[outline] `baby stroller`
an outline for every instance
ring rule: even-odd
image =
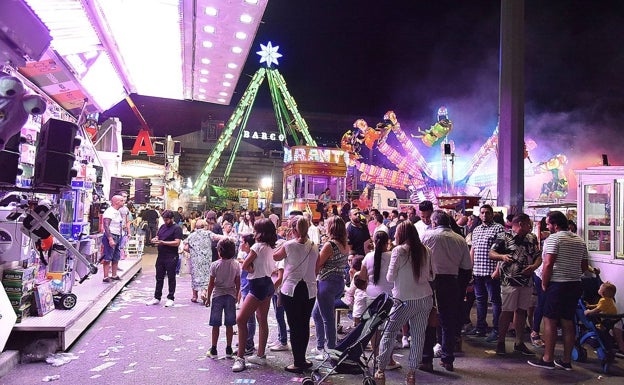
[[[323,383],[329,376],[335,373],[340,374],[363,374],[363,385],[377,385],[369,369],[369,363],[373,357],[373,353],[366,355],[364,350],[373,336],[377,331],[389,318],[395,300],[385,293],[379,295],[367,308],[362,317],[362,321],[333,349],[328,350],[324,359],[312,372],[311,377],[303,378],[302,385],[311,385]],[[329,369],[325,374],[321,374],[321,369]]]
[[[601,363],[601,368],[605,374],[609,372],[610,367],[615,359],[615,354],[617,350],[617,344],[610,332],[617,323],[622,321],[624,314],[609,315],[603,314],[592,315],[588,316],[584,313],[587,308],[586,303],[590,302],[594,303],[597,302],[596,297],[591,298],[592,293],[588,290],[584,290],[588,287],[592,288],[599,287],[602,282],[598,274],[595,278],[584,278],[583,285],[583,297],[579,300],[576,311],[576,341],[572,351],[572,359],[579,362],[583,362],[587,361],[587,350],[583,345],[587,344],[595,350],[597,356]],[[590,301],[585,301],[588,299],[595,299]]]

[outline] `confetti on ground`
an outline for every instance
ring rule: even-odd
[[[115,362],[110,361],[108,362],[91,369],[89,370],[93,372],[101,371],[115,365],[117,363]]]
[[[128,315],[124,315],[119,318],[121,319],[126,319],[131,317],[131,315],[127,314]]]
[[[234,383],[239,384],[251,384],[255,383],[256,380],[254,379],[238,379],[234,381]]]
[[[152,320],[158,318],[156,317],[152,317],[142,316],[144,317],[140,317],[140,319],[145,320]]]
[[[133,362],[129,364],[128,367],[133,367],[137,365],[137,362]]]
[[[167,335],[160,335],[157,337],[164,341],[170,341],[174,339],[171,336]]]
[[[125,374],[128,374],[133,372],[136,370],[131,369],[130,370],[126,370],[121,373]]]
[[[102,376],[99,374],[97,374],[90,377],[92,379],[96,379]]]

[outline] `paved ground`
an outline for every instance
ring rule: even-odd
[[[153,255],[147,254],[143,260],[143,270],[115,299],[67,353],[76,359],[57,367],[43,362],[18,365],[0,380],[1,385],[38,384],[48,376],[59,376],[59,384],[200,384],[204,385],[236,383],[287,384],[300,382],[301,379],[281,369],[291,362],[290,352],[277,352],[268,355],[269,366],[263,367],[254,366],[239,374],[231,371],[231,360],[223,358],[215,360],[204,357],[210,345],[210,331],[207,324],[209,315],[208,308],[190,302],[190,275],[183,275],[178,280],[176,307],[145,306],[144,301],[152,296],[154,285]],[[588,363],[575,363],[573,371],[536,369],[526,365],[526,357],[511,355],[502,358],[493,354],[494,346],[481,340],[469,340],[464,343],[465,356],[457,358],[454,372],[447,372],[437,366],[434,374],[417,372],[417,384],[541,384],[545,383],[564,384],[624,384],[624,360],[613,367],[609,375],[603,374],[598,363],[591,353]],[[335,375],[329,378],[332,384],[361,384],[361,375]],[[387,372],[387,384],[402,384],[407,370],[403,369]],[[396,360],[405,363],[408,350],[398,350]],[[218,351],[223,354],[225,345],[223,332]],[[275,329],[275,322],[271,318],[271,330]],[[508,350],[513,342],[508,338]],[[342,324],[347,325],[350,321],[346,319]],[[269,341],[276,335],[272,333]]]

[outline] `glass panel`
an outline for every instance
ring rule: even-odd
[[[585,233],[588,250],[600,253],[609,254],[611,250],[611,209],[612,201],[610,184],[585,185],[585,223],[587,224]]]
[[[614,211],[615,213],[615,257],[619,259],[624,259],[624,212],[623,214],[624,206],[624,180],[618,180],[616,184],[616,206]]]

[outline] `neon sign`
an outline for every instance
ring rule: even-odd
[[[343,164],[348,165],[349,161],[349,156],[348,152],[339,149],[312,147],[296,147],[290,148],[284,147],[284,163],[295,162],[311,162],[324,163]]]
[[[283,142],[285,138],[286,137],[282,134],[273,133],[261,132],[254,131],[253,133],[249,131],[245,130],[243,133],[243,138],[248,139],[269,140],[274,141],[279,140],[277,141]]]

